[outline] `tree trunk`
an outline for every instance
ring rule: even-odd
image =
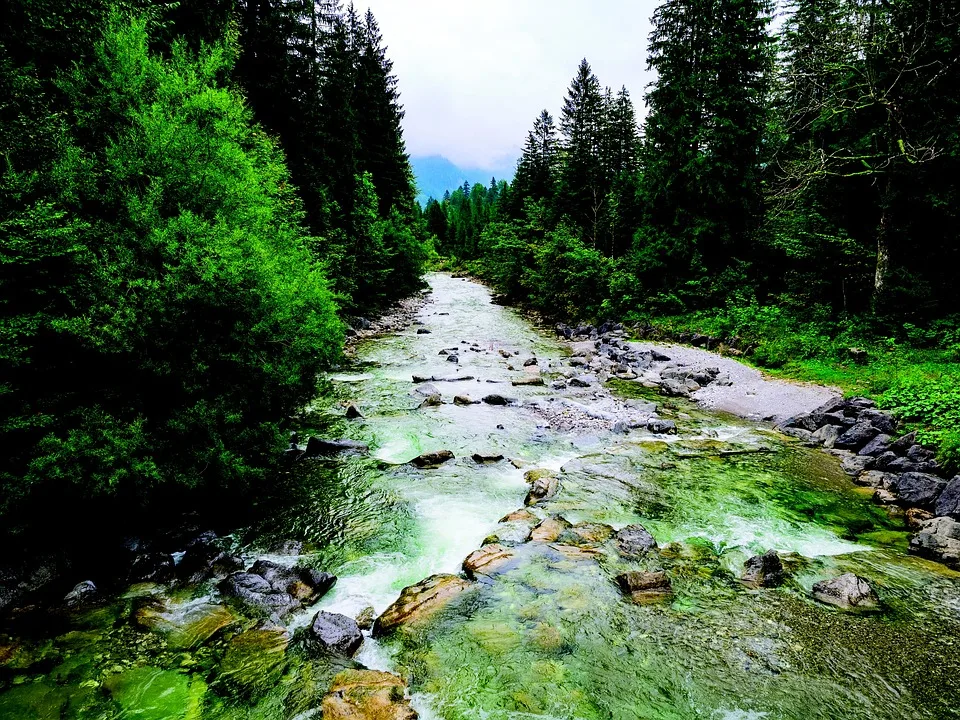
[[[881,204],[881,217],[878,225],[877,236],[877,249],[874,285],[872,304],[875,311],[881,307],[883,298],[887,288],[890,265],[890,250],[888,204],[891,187],[891,181],[889,177],[885,181]]]

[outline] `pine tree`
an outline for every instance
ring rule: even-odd
[[[513,217],[520,217],[526,199],[553,201],[556,189],[558,146],[553,117],[544,109],[534,122],[533,128],[528,134],[516,172],[510,202],[510,212]]]
[[[604,102],[599,83],[585,58],[581,63],[568,91],[561,113],[560,127],[563,138],[559,177],[557,210],[560,215],[567,215],[579,226],[583,228],[591,243],[595,244],[604,200],[609,187],[609,180],[604,172],[600,157],[604,120]]]

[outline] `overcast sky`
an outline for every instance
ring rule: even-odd
[[[648,22],[659,0],[487,0],[483,2],[430,0],[356,0],[358,8],[370,7],[380,23],[390,58],[394,61],[406,114],[404,128],[408,151],[414,155],[443,155],[459,165],[489,168],[513,164],[536,115],[545,107],[556,117],[581,58],[586,57],[602,85],[629,88],[639,113],[645,86],[650,79],[646,69]]]

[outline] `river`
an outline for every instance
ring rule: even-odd
[[[338,575],[337,586],[318,603],[287,620],[290,631],[307,625],[318,609],[354,617],[367,606],[382,613],[406,587],[436,573],[458,573],[463,559],[499,529],[498,519],[523,506],[525,469],[544,468],[559,472],[560,492],[534,510],[541,516],[560,515],[571,523],[644,524],[661,551],[640,561],[623,559],[605,543],[585,553],[552,543],[520,544],[506,570],[490,576],[423,625],[379,641],[368,636],[355,660],[369,667],[397,672],[407,678],[415,709],[427,720],[755,718],[956,718],[960,702],[960,574],[906,554],[906,531],[842,474],[834,457],[803,447],[757,424],[701,410],[684,401],[663,401],[620,383],[618,401],[604,388],[568,389],[511,385],[529,356],[548,374],[566,365],[569,349],[512,310],[491,303],[489,291],[476,283],[434,272],[429,299],[409,330],[362,342],[350,367],[327,377],[328,392],[309,409],[304,422],[328,434],[367,442],[371,455],[298,464],[262,505],[262,522],[236,534],[248,556],[262,556],[281,539],[306,541],[302,559]],[[314,716],[334,670],[349,663],[303,658],[291,647],[242,663],[241,671],[225,671],[228,631],[200,644],[181,644],[129,622],[137,602],[157,589],[137,587],[108,605],[69,616],[53,627],[20,629],[0,640],[0,720],[28,718],[303,720]],[[643,411],[653,402],[680,427],[678,435],[654,435],[642,429],[614,433],[608,426],[545,410],[569,400],[606,408],[619,401]],[[849,570],[869,580],[882,600],[880,612],[852,614],[822,604],[809,596],[814,582]],[[612,577],[632,569],[664,569],[674,593],[660,602],[636,605],[623,597]],[[779,588],[750,589],[738,581],[746,558],[773,548],[783,556],[790,578]],[[183,607],[217,602],[216,592],[205,586],[167,593]],[[457,459],[430,470],[406,464],[423,452],[451,450]],[[455,394],[478,398],[496,392],[516,400],[508,406],[452,403]],[[410,382],[414,375],[446,379],[432,383],[444,402],[423,408],[426,384]],[[361,408],[363,420],[343,419],[347,402]],[[478,464],[473,453],[506,459]]]

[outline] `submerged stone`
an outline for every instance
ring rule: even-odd
[[[275,686],[286,668],[286,651],[290,641],[289,633],[282,627],[266,625],[259,628],[243,632],[232,639],[220,664],[217,682],[226,686],[241,695],[254,698],[262,696]]]
[[[630,571],[616,576],[616,581],[622,592],[631,598],[634,602],[643,603],[659,600],[669,596],[672,592],[672,586],[669,578],[664,571]]]
[[[545,519],[536,526],[531,532],[531,541],[538,542],[553,542],[557,540],[564,531],[571,527],[571,524],[563,518],[558,516]]]
[[[182,650],[197,648],[206,643],[222,630],[235,622],[237,618],[228,608],[222,605],[207,603],[168,607],[160,603],[143,604],[136,612],[134,618],[139,626],[166,635],[168,648]]]
[[[132,668],[106,678],[103,683],[103,687],[121,708],[123,717],[137,718],[139,720],[179,720],[185,717],[190,702],[190,681],[187,676],[175,671],[146,666]]]
[[[405,696],[405,685],[399,677],[390,673],[372,670],[348,670],[336,675],[329,692],[322,701],[321,712],[324,720],[417,720],[418,714],[413,710]]]
[[[373,626],[373,637],[381,637],[390,633],[402,626],[419,623],[429,618],[465,591],[472,588],[473,584],[455,575],[437,574],[429,577],[417,584],[404,589],[399,598],[378,617]]]
[[[838,577],[821,581],[815,584],[812,589],[813,597],[819,601],[845,609],[876,609],[879,605],[879,600],[867,581],[852,573],[846,573]]]

